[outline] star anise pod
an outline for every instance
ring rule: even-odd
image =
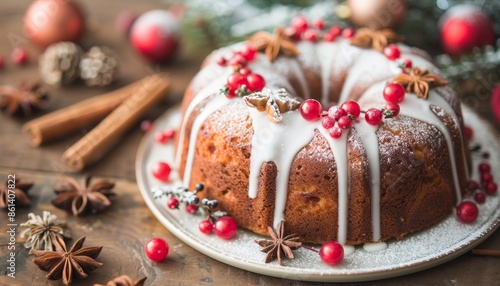
[[[80,279],[88,277],[88,272],[92,271],[102,266],[104,264],[95,260],[102,250],[102,246],[95,246],[82,248],[83,244],[85,240],[85,236],[78,239],[68,251],[64,240],[60,237],[56,235],[55,245],[56,251],[48,251],[34,250],[33,252],[36,257],[33,261],[41,270],[49,272],[46,276],[47,279],[52,280],[57,280],[62,279],[62,281],[65,285],[69,285],[71,283],[73,276]]]
[[[57,216],[47,211],[43,211],[43,217],[30,213],[28,214],[29,220],[20,225],[23,226],[28,227],[20,233],[21,238],[24,238],[27,234],[28,238],[24,244],[26,248],[30,248],[29,254],[34,250],[44,250],[53,251],[55,243],[56,236],[63,238],[71,238],[71,233],[65,222],[59,222]]]
[[[277,28],[274,35],[266,32],[259,32],[250,37],[249,40],[250,44],[258,51],[264,51],[269,60],[273,61],[277,58],[279,54],[289,57],[298,56],[300,52],[295,45],[285,33],[283,28]]]
[[[45,89],[40,84],[35,82],[27,84],[22,82],[17,86],[6,85],[0,86],[0,109],[5,110],[10,116],[17,115],[30,116],[34,111],[46,109],[46,100],[48,97]]]
[[[429,92],[430,88],[446,85],[449,82],[434,74],[429,73],[426,69],[413,68],[407,73],[402,73],[397,76],[392,80],[404,86],[407,92],[415,93],[417,97],[427,99]]]
[[[134,281],[128,276],[127,275],[123,275],[109,281],[105,284],[94,284],[94,286],[143,286],[147,277],[144,277],[138,280]]]
[[[396,34],[393,30],[389,29],[376,30],[371,28],[359,28],[354,36],[351,41],[351,45],[363,48],[372,48],[382,53],[384,49],[387,45],[394,43],[402,41],[403,38]]]
[[[292,234],[284,236],[285,229],[284,225],[284,221],[282,220],[279,225],[277,232],[276,232],[269,226],[267,227],[270,235],[272,239],[255,240],[255,242],[264,248],[260,251],[267,253],[265,263],[267,263],[277,258],[280,265],[282,265],[282,255],[284,254],[287,258],[292,259],[294,258],[293,251],[301,247],[303,243],[299,242],[300,238],[296,235]]]
[[[282,119],[282,113],[294,110],[299,108],[301,103],[297,100],[289,96],[285,89],[272,90],[265,88],[260,92],[256,92],[247,96],[244,96],[243,98],[247,106],[256,108],[260,112],[266,112],[269,120],[274,123],[279,123]]]
[[[113,182],[106,180],[101,180],[91,184],[91,176],[84,176],[82,184],[80,185],[72,178],[68,177],[64,177],[61,183],[55,187],[55,191],[58,196],[52,200],[52,204],[57,207],[72,213],[77,216],[88,212],[97,213],[111,205],[110,197],[114,197],[115,194],[112,190],[115,184]]]
[[[33,186],[33,182],[22,182],[18,179],[15,179],[15,184],[11,184],[13,180],[8,179],[4,185],[0,185],[0,208],[6,208],[10,205],[21,206],[29,206],[31,203],[31,201],[27,193],[28,193],[29,189]]]

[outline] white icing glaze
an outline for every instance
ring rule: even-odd
[[[331,43],[325,42],[321,42],[316,45],[316,50],[318,57],[322,62],[321,67],[321,81],[322,87],[321,102],[325,107],[329,102],[330,77],[332,69],[334,56],[337,51],[337,45]]]
[[[345,244],[347,240],[348,205],[348,182],[347,143],[348,131],[344,131],[341,137],[337,139],[333,139],[324,128],[319,128],[320,133],[325,137],[333,153],[337,169],[338,185],[338,234],[337,239],[340,244]]]
[[[258,190],[258,179],[262,165],[266,162],[274,162],[277,168],[278,174],[276,180],[276,195],[273,227],[277,228],[281,220],[284,220],[284,213],[287,196],[288,185],[290,169],[294,158],[299,151],[311,141],[314,135],[314,131],[318,126],[318,122],[308,122],[301,117],[298,110],[287,112],[282,114],[283,118],[281,122],[277,124],[270,122],[264,112],[259,112],[254,108],[248,107],[254,132],[252,138],[252,147],[250,159],[249,190],[249,194],[250,198],[256,198]],[[293,126],[296,128],[289,128]]]
[[[363,249],[368,252],[372,252],[381,251],[387,249],[387,243],[383,242],[378,242],[374,243],[367,243],[363,245]]]
[[[355,247],[351,245],[347,245],[343,244],[342,246],[344,250],[344,256],[347,256],[353,254],[355,251]]]
[[[187,156],[184,174],[183,183],[184,186],[189,186],[191,175],[192,168],[194,160],[194,156],[196,149],[197,136],[202,125],[209,116],[213,113],[221,108],[225,105],[231,101],[226,96],[220,95],[215,95],[215,97],[208,102],[203,108],[199,114],[194,121],[192,127],[189,141],[188,156]]]
[[[358,133],[359,137],[363,144],[365,149],[370,173],[371,187],[371,211],[372,221],[373,241],[375,242],[379,241],[381,237],[380,228],[380,167],[378,138],[376,132],[379,127],[368,124],[361,115],[359,121],[354,126],[354,127]]]
[[[223,87],[226,81],[226,78],[230,75],[231,71],[229,69],[221,76],[213,81],[199,92],[192,100],[189,104],[184,114],[183,119],[181,125],[179,137],[178,146],[183,146],[185,138],[185,133],[187,122],[196,106],[197,106],[206,99],[211,96],[218,93],[218,90]],[[176,150],[175,165],[179,167],[182,155],[182,148],[178,148],[178,150]]]
[[[461,201],[461,191],[460,187],[453,143],[450,132],[444,123],[440,120],[438,116],[433,113],[431,109],[432,105],[441,107],[444,111],[452,116],[455,120],[456,116],[451,107],[445,100],[434,91],[431,90],[427,100],[417,98],[416,95],[407,93],[404,100],[400,105],[400,114],[414,118],[431,124],[437,128],[444,136],[447,144],[451,165],[457,204]]]

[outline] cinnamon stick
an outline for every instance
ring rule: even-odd
[[[500,257],[500,250],[482,249],[474,249],[471,251],[473,255],[488,256],[496,257]]]
[[[85,127],[101,120],[110,113],[136,90],[140,86],[142,85],[145,79],[143,79],[111,92],[85,100],[70,106],[58,110],[35,119],[28,122],[23,125],[22,129],[30,144],[35,147],[54,139],[59,138],[73,132],[80,130]]]
[[[135,92],[120,105],[93,129],[77,142],[64,152],[62,159],[65,164],[74,171],[79,171],[98,160],[121,138],[124,133],[137,123],[150,108],[161,100],[165,94],[169,85],[168,79],[158,75],[152,75],[142,82],[141,86],[138,87]]]

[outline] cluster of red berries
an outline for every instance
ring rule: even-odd
[[[221,66],[226,66],[228,65],[232,67],[234,71],[228,78],[225,87],[220,91],[229,98],[232,98],[236,96],[242,96],[252,92],[261,91],[265,86],[265,79],[260,75],[252,72],[247,63],[254,61],[257,55],[257,51],[250,45],[246,45],[241,49],[233,54],[229,60],[223,57],[222,57],[216,62]]]
[[[29,59],[29,55],[27,50],[21,47],[18,47],[13,50],[11,54],[11,58],[14,63],[18,65],[23,65],[27,63]],[[0,54],[0,70],[2,70],[3,69],[5,65],[5,61],[4,57]]]
[[[156,132],[154,136],[155,137],[155,141],[160,144],[164,144],[173,140],[175,136],[175,130],[173,129],[164,129],[166,130],[161,130]]]
[[[169,197],[166,204],[168,209],[178,209],[181,203],[185,204],[185,211],[191,214],[202,213],[208,214],[206,219],[199,223],[199,231],[208,235],[214,232],[219,237],[227,240],[232,238],[237,234],[238,225],[235,219],[227,215],[227,213],[222,211],[215,211],[218,205],[217,200],[209,200],[204,198],[200,201],[197,195],[200,192],[204,190],[204,184],[198,183],[193,191],[183,188],[174,189],[157,187],[153,189],[153,195],[155,199],[165,196]]]
[[[480,182],[473,180],[469,180],[467,187],[467,195],[471,197],[475,202],[475,203],[471,200],[465,200],[457,206],[456,211],[457,218],[464,223],[472,223],[477,219],[479,212],[477,204],[484,204],[488,196],[495,196],[498,190],[498,187],[491,172],[491,165],[483,160],[478,166]],[[466,125],[465,130],[466,137],[468,141],[471,141],[473,137],[473,129],[467,126]],[[488,153],[483,153],[482,156],[485,159],[489,158]],[[475,148],[479,150],[471,150],[474,151],[480,151],[480,146]]]
[[[361,112],[359,104],[352,100],[344,102],[341,106],[333,106],[329,108],[328,112],[324,112],[321,103],[313,99],[307,99],[300,105],[300,112],[303,118],[308,121],[315,121],[322,120],[322,126],[329,131],[330,136],[333,138],[341,138],[343,130],[348,129],[352,126],[352,122],[358,118]]]
[[[324,112],[321,103],[313,99],[307,99],[300,105],[300,112],[303,118],[308,121],[313,121],[322,120],[322,126],[329,131],[330,136],[335,139],[341,138],[344,129],[345,130],[351,128],[354,120],[358,119],[362,111],[358,103],[355,101],[350,100],[345,102],[340,106],[333,106],[329,108],[327,112]],[[385,109],[370,108],[365,112],[365,119],[368,124],[373,125],[378,125],[384,117],[389,118],[399,115],[399,105],[389,102]]]
[[[298,15],[292,19],[290,26],[285,28],[284,33],[291,39],[295,41],[299,41],[303,40],[308,41],[315,42],[321,39],[328,42],[333,42],[337,37],[341,36],[345,38],[349,39],[353,37],[355,33],[354,29],[350,27],[344,28],[338,25],[334,25],[327,30],[324,19],[318,19],[310,23],[304,15]]]

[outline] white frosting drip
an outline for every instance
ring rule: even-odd
[[[374,243],[367,243],[363,245],[363,249],[368,252],[372,252],[381,251],[387,249],[387,243],[383,242],[378,242]]]
[[[283,220],[287,196],[289,176],[290,170],[293,160],[298,152],[312,140],[314,136],[314,130],[319,127],[317,122],[308,122],[301,117],[298,110],[287,112],[282,114],[283,118],[281,122],[276,124],[269,121],[265,113],[257,111],[255,108],[248,107],[254,132],[252,138],[252,147],[250,159],[249,190],[249,194],[250,198],[256,198],[258,190],[258,179],[262,165],[266,162],[274,162],[278,172],[276,180],[276,195],[273,227],[277,228],[281,220]],[[294,129],[289,127],[294,125]]]
[[[427,100],[417,98],[416,95],[407,93],[404,100],[400,105],[400,114],[414,118],[431,124],[437,128],[444,136],[447,144],[450,160],[456,196],[457,204],[461,201],[461,191],[459,182],[453,142],[449,131],[445,124],[440,120],[438,116],[433,113],[431,109],[432,105],[441,107],[445,112],[454,118],[458,124],[456,116],[451,107],[443,98],[434,91],[431,90]]]
[[[219,89],[223,87],[228,77],[232,71],[228,69],[228,71],[212,82],[200,91],[192,100],[188,106],[184,114],[183,119],[180,130],[178,146],[184,146],[185,133],[187,122],[196,106],[197,106],[206,99],[211,96],[217,93]],[[182,148],[178,148],[176,151],[175,163],[176,167],[180,165],[182,154]]]
[[[380,224],[380,168],[379,151],[378,138],[376,134],[378,127],[368,124],[362,115],[359,120],[354,126],[365,149],[370,172],[371,188],[371,209],[372,223],[373,241],[377,242],[381,239]]]
[[[191,177],[191,173],[194,160],[194,156],[196,149],[197,136],[202,125],[209,116],[213,113],[221,108],[225,105],[231,101],[225,96],[221,95],[217,95],[205,105],[199,114],[194,121],[192,127],[190,137],[188,150],[188,154],[187,158],[184,172],[183,185],[187,187],[189,185]]]
[[[349,132],[348,131],[344,131],[341,137],[337,139],[333,139],[324,128],[319,128],[320,133],[325,137],[333,153],[337,169],[338,185],[338,234],[337,239],[340,244],[345,244],[347,240],[348,207],[348,199],[349,193],[348,182],[348,173],[347,150],[347,140]]]
[[[330,82],[330,76],[332,72],[333,61],[335,54],[337,51],[337,45],[331,43],[325,42],[321,42],[316,45],[316,49],[318,57],[322,61],[321,68],[321,79],[322,89],[321,102],[325,107],[329,102],[329,92],[331,80]]]
[[[355,247],[351,245],[347,245],[343,244],[342,246],[344,250],[344,256],[347,256],[353,254],[355,251]]]

